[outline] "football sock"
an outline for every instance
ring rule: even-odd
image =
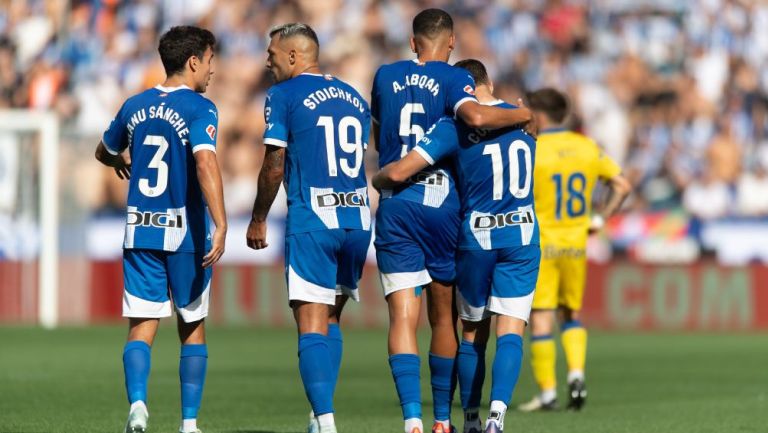
[[[431,385],[433,397],[434,420],[439,421],[450,420],[451,407],[453,395],[456,385],[456,371],[455,373],[456,362],[456,358],[448,358],[429,353],[429,364],[431,376]]]
[[[389,362],[402,410],[404,420],[414,419],[415,418],[420,420],[422,416],[420,385],[420,359],[418,355],[414,354],[397,354],[389,356]]]
[[[491,401],[497,401],[501,402],[506,406],[511,399],[513,391],[518,379],[520,370],[523,353],[522,348],[522,337],[516,334],[507,334],[497,338],[497,347],[492,369],[492,376]]]
[[[587,331],[578,320],[566,322],[562,325],[561,339],[565,355],[569,373],[569,383],[576,378],[583,380],[583,374],[585,366],[587,343]],[[573,372],[577,374],[570,374]]]
[[[338,377],[343,353],[343,339],[339,324],[333,323],[328,325],[328,334],[327,339],[331,360],[333,377],[332,375],[333,388],[335,394],[335,388],[338,381]]]
[[[126,390],[129,402],[132,404],[137,401],[147,401],[147,383],[150,370],[151,356],[151,347],[145,342],[136,340],[127,342],[124,347],[123,360]]]
[[[314,413],[318,418],[318,423],[321,415],[333,412],[333,378],[331,357],[326,336],[318,333],[307,333],[299,336],[298,344],[299,366],[300,373],[307,397]]]
[[[556,389],[556,373],[555,369],[556,363],[556,347],[552,334],[531,337],[531,364],[534,377],[542,393],[542,397],[546,391],[552,391]],[[546,403],[552,400],[545,400],[541,400]]]
[[[206,374],[208,353],[206,344],[185,344],[181,346],[179,366],[179,375],[181,386],[181,395],[182,419],[187,420],[196,420],[201,402]]]
[[[317,417],[318,424],[321,428],[333,426],[335,425],[334,414],[332,413],[327,413]]]
[[[404,431],[407,433],[412,433],[413,429],[417,427],[420,432],[424,432],[423,424],[421,419],[419,418],[410,418],[405,420],[404,425]]]
[[[457,359],[458,379],[460,387],[460,395],[462,407],[465,411],[479,408],[486,369],[485,362],[485,356],[486,346],[464,340],[460,343]]]
[[[182,422],[181,431],[185,433],[192,433],[196,431],[197,430],[197,426],[196,419],[183,419]]]

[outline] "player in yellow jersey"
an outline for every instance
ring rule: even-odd
[[[600,229],[605,219],[617,211],[630,191],[631,185],[621,174],[621,167],[602,151],[594,141],[585,136],[562,127],[569,111],[567,97],[554,89],[546,88],[528,94],[528,106],[535,114],[542,130],[538,138],[534,172],[534,188],[535,208],[540,227],[541,259],[540,268],[530,321],[531,327],[531,361],[535,379],[541,390],[540,394],[518,408],[524,411],[557,409],[555,364],[556,350],[553,334],[557,311],[561,322],[561,338],[568,367],[569,409],[579,410],[585,402],[584,368],[586,355],[587,334],[580,321],[580,312],[585,285],[586,267],[586,245],[588,234]],[[606,182],[609,191],[604,202],[593,212],[591,208],[593,190],[598,180]]]

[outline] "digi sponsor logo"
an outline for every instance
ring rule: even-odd
[[[206,132],[211,139],[211,140],[215,140],[216,131],[216,127],[213,125],[211,124],[207,126],[206,131]]]
[[[409,181],[414,184],[426,185],[439,186],[443,186],[447,181],[446,176],[439,172],[434,172],[422,171],[411,177]]]
[[[494,215],[486,215],[476,216],[472,224],[472,228],[476,230],[487,230],[523,224],[530,224],[534,221],[532,211],[528,210],[507,212]]]
[[[332,193],[318,194],[316,197],[318,208],[341,207],[364,207],[366,206],[364,194],[356,192],[330,192]]]
[[[182,228],[184,225],[184,220],[183,215],[178,214],[174,215],[166,212],[152,212],[146,211],[142,212],[136,211],[129,211],[127,214],[127,225],[132,226],[138,226],[164,228]]]

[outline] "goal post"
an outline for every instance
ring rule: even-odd
[[[59,219],[59,121],[55,112],[18,109],[0,110],[0,131],[36,134],[39,138],[38,166],[39,170],[39,212],[40,238],[38,265],[38,300],[37,307],[38,321],[43,327],[51,329],[58,324],[58,268],[59,244],[58,239]]]

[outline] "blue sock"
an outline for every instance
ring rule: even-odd
[[[429,364],[431,376],[431,383],[434,407],[434,419],[442,421],[450,419],[452,398],[456,387],[456,358],[449,358],[441,357],[430,352],[429,355]]]
[[[343,352],[343,339],[339,324],[334,323],[328,325],[328,333],[327,340],[331,359],[333,376],[332,378],[334,394],[338,378]]]
[[[327,336],[316,333],[307,333],[299,336],[298,346],[299,364],[300,373],[307,397],[312,407],[313,413],[317,416],[333,412],[333,390],[334,386],[331,356]]]
[[[179,373],[181,388],[182,419],[196,419],[201,403],[202,396],[206,375],[208,353],[206,344],[183,344],[181,348],[179,367]]]
[[[523,342],[521,336],[514,334],[507,334],[497,338],[497,346],[496,353],[493,365],[492,378],[491,401],[497,400],[503,402],[508,405],[511,400],[512,394],[520,373],[521,364],[523,353],[522,346]]]
[[[457,358],[458,378],[460,386],[460,396],[463,409],[476,408],[480,407],[482,391],[486,371],[485,362],[485,358],[486,346],[477,344],[463,340],[460,345]]]
[[[126,390],[129,402],[131,404],[137,401],[147,401],[147,384],[150,370],[151,356],[151,347],[146,343],[142,341],[128,341],[124,347],[123,360]]]
[[[420,359],[418,355],[414,354],[397,354],[389,356],[389,362],[403,413],[403,419],[418,418],[422,417],[420,385]]]

